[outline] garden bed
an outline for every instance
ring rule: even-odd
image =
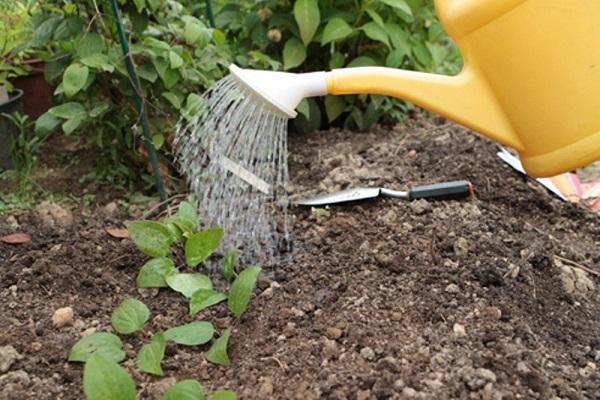
[[[533,182],[518,175],[495,157],[495,146],[454,125],[416,119],[393,130],[376,129],[368,133],[333,131],[290,136],[290,171],[294,196],[302,197],[355,185],[377,185],[400,189],[410,185],[454,179],[470,179],[476,187],[476,196],[469,201],[413,202],[390,199],[330,208],[320,212],[293,207],[292,250],[278,266],[266,267],[248,311],[234,326],[229,352],[233,363],[229,369],[208,364],[201,355],[206,348],[185,348],[169,344],[163,364],[163,379],[141,374],[126,360],[143,399],[155,398],[176,379],[196,378],[208,389],[231,388],[243,398],[317,399],[442,398],[549,398],[600,399],[600,378],[595,365],[600,362],[600,300],[597,276],[554,256],[574,261],[600,273],[600,224],[597,216],[580,207],[561,202]],[[44,219],[34,210],[0,222],[0,236],[18,231],[30,233],[32,242],[17,246],[0,243],[0,326],[0,347],[11,346],[20,354],[7,372],[0,372],[0,399],[82,399],[82,365],[65,361],[71,347],[85,330],[110,330],[110,312],[126,297],[136,296],[150,307],[151,316],[143,331],[123,340],[130,361],[152,332],[211,315],[218,330],[232,323],[224,303],[192,318],[187,315],[187,301],[175,292],[135,289],[135,276],[144,259],[129,240],[111,238],[104,229],[121,226],[131,216],[100,204],[91,215],[83,215],[81,209],[72,208],[73,219],[58,214]],[[75,312],[74,324],[57,330],[51,322],[55,309],[71,306]]]

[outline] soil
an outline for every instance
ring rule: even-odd
[[[237,323],[230,319],[223,304],[194,317],[187,316],[187,303],[181,296],[167,291],[136,290],[134,277],[145,260],[127,239],[112,239],[104,229],[121,226],[131,215],[100,204],[92,215],[83,215],[80,208],[72,208],[73,222],[50,224],[34,211],[19,214],[0,223],[0,236],[20,231],[31,234],[32,242],[17,246],[0,243],[0,348],[11,345],[20,355],[0,377],[0,399],[82,399],[82,364],[66,362],[67,353],[83,332],[110,330],[110,312],[124,299],[133,295],[146,303],[153,314],[142,332],[123,338],[129,359],[124,364],[135,377],[141,399],[159,398],[161,391],[176,379],[197,378],[207,390],[233,388],[243,399],[564,399],[600,399],[600,292],[597,275],[600,271],[600,223],[598,216],[579,206],[561,202],[532,181],[519,175],[496,159],[494,145],[453,124],[416,118],[392,130],[376,129],[368,133],[330,131],[290,137],[291,190],[296,198],[357,185],[402,189],[415,184],[467,178],[475,184],[476,194],[471,200],[426,202],[389,199],[331,207],[320,211],[293,208],[293,248],[279,264],[266,267],[248,311]],[[213,321],[218,329],[234,324],[229,348],[231,368],[216,367],[203,360],[204,347],[167,346],[162,378],[139,374],[134,367],[135,352],[157,330],[204,318]],[[74,309],[74,324],[59,329],[52,326],[53,311],[68,306]]]

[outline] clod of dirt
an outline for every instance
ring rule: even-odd
[[[271,378],[266,377],[263,381],[259,389],[258,394],[258,398],[261,399],[268,399],[272,398],[274,387],[273,389],[273,384]]]
[[[459,286],[453,283],[451,284],[450,284],[445,288],[445,292],[448,293],[452,294],[456,294],[460,293],[460,289]]]
[[[16,361],[20,360],[24,357],[18,353],[11,344],[6,346],[0,347],[0,373],[4,373],[8,371],[14,363]]]
[[[45,226],[52,228],[59,227],[67,227],[73,225],[73,216],[71,212],[58,204],[45,201],[35,208],[39,217]]]
[[[410,207],[412,211],[415,215],[422,215],[431,210],[431,206],[429,202],[423,199],[418,199],[420,200],[413,201],[410,203]]]
[[[339,339],[342,335],[342,331],[339,329],[335,327],[328,327],[326,331],[326,335],[329,339],[334,340]]]
[[[467,255],[471,246],[471,242],[466,239],[462,237],[459,237],[454,243],[453,248],[456,255],[461,256]]]
[[[22,370],[14,371],[5,374],[0,376],[0,399],[6,399],[19,398],[13,396],[17,396],[25,390],[30,386],[31,380],[29,376],[26,372]]]
[[[147,387],[147,391],[151,399],[156,400],[161,399],[165,392],[172,386],[177,382],[176,378],[172,377],[168,377],[155,382],[150,383]]]
[[[15,217],[11,215],[6,218],[6,223],[10,230],[16,230],[20,228],[20,225]]]
[[[364,347],[360,352],[361,357],[362,357],[365,359],[370,361],[374,359],[375,357],[375,353],[373,349],[369,347]]]
[[[72,307],[64,307],[56,310],[52,318],[52,322],[55,327],[60,328],[72,324],[73,320],[74,313]]]
[[[331,340],[324,337],[323,340],[322,354],[325,359],[333,359],[337,357],[339,353],[339,350],[337,342],[335,340]]]
[[[104,206],[102,210],[103,214],[107,216],[107,217],[111,217],[115,215],[117,213],[118,209],[116,202],[110,202]]]

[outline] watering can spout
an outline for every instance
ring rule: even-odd
[[[354,68],[334,70],[327,75],[328,93],[336,95],[369,93],[397,97],[411,102],[476,131],[493,140],[521,151],[523,146],[510,124],[497,100],[485,81],[479,79],[479,75],[466,68],[458,76],[449,76],[379,67],[361,67]]]

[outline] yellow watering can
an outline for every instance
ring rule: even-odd
[[[502,144],[517,150],[528,173],[537,177],[554,175],[580,167],[600,159],[600,0],[435,0],[436,10],[440,20],[461,51],[465,61],[465,68],[458,76],[447,76],[379,67],[362,67],[304,74],[245,70],[232,65],[229,69],[238,80],[272,107],[273,111],[290,118],[296,117],[295,108],[304,97],[368,93],[398,97],[412,102],[472,129]]]

